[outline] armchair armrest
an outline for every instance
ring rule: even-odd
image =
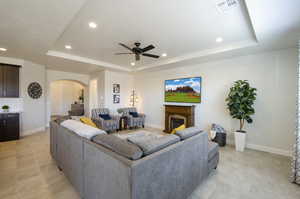
[[[145,118],[147,116],[145,114],[141,113],[139,113],[138,116],[141,117]]]
[[[100,118],[92,118],[92,120],[96,125],[98,128],[102,128],[103,126],[104,119]]]
[[[111,118],[114,120],[120,121],[120,116],[118,115],[111,115]]]
[[[129,114],[127,115],[123,115],[126,116],[129,120],[133,118],[133,116]]]
[[[132,118],[132,114],[131,116],[129,113],[126,113],[122,114],[122,117],[126,117],[129,118],[127,119]]]

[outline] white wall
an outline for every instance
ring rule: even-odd
[[[47,70],[47,82],[51,82],[59,80],[70,80],[77,81],[86,85],[90,84],[89,83],[89,79],[90,79],[89,75],[84,74],[80,74],[76,73],[66,72],[51,70]]]
[[[89,91],[90,95],[89,100],[89,105],[90,109],[98,108],[99,107],[98,100],[98,80],[96,79],[92,79],[91,81],[90,79],[89,87]]]
[[[40,130],[44,130],[45,126],[45,115],[46,117],[45,104],[46,83],[45,81],[46,79],[45,66],[39,65],[31,62],[25,61],[23,66],[21,69],[21,95],[23,99],[24,108],[24,112],[22,114],[22,128],[23,134],[28,134],[33,133]],[[38,82],[42,86],[43,92],[42,96],[38,99],[33,99],[28,95],[27,91],[28,85],[33,82]]]
[[[7,104],[12,107],[12,111],[21,111],[20,119],[21,121],[21,136],[43,130],[45,127],[45,90],[46,92],[45,83],[45,66],[37,64],[24,60],[6,57],[0,57],[0,63],[5,63],[10,64],[21,65],[20,74],[20,98],[11,98],[7,99],[3,98],[0,99],[1,102]],[[43,90],[43,95],[38,99],[33,99],[28,95],[27,90],[28,85],[33,82],[38,82],[42,86]]]
[[[68,111],[71,110],[71,106],[75,101],[78,102],[81,95],[81,93],[84,88],[84,86],[79,83],[74,81],[64,80],[57,80],[59,81],[52,82],[50,86],[51,92],[50,90],[51,108],[51,115],[68,115]]]
[[[126,107],[130,106],[130,99],[131,91],[133,90],[134,86],[134,77],[132,74],[117,72],[109,71],[105,71],[105,107],[109,108],[112,112],[112,113],[116,114],[118,108]],[[118,104],[114,104],[113,101],[113,84],[120,84],[120,103]]]
[[[91,74],[90,79],[90,97],[91,95],[90,102],[90,110],[96,108],[103,108],[105,105],[105,72],[104,70],[102,71]]]
[[[235,80],[244,79],[249,80],[251,85],[258,89],[258,96],[255,105],[256,112],[253,124],[246,124],[246,129],[248,132],[248,147],[288,155],[292,149],[292,146],[295,140],[294,135],[294,128],[296,110],[295,106],[296,102],[296,90],[297,52],[296,48],[278,51],[246,56],[219,61],[154,72],[146,72],[140,73],[135,76],[135,84],[140,100],[139,109],[147,115],[146,121],[148,125],[161,128],[164,128],[164,80],[185,77],[198,76],[202,76],[202,103],[197,105],[195,118],[196,125],[204,129],[209,130],[211,123],[218,123],[222,125],[231,133],[238,128],[238,121],[234,120],[230,117],[226,107],[225,99],[231,86]],[[228,139],[233,139],[231,134]]]
[[[133,91],[134,85],[134,77],[132,74],[121,72],[117,72],[105,70],[100,72],[96,73],[91,76],[90,81],[95,83],[96,80],[97,82],[97,86],[90,84],[90,91],[93,90],[93,94],[90,95],[94,97],[90,101],[90,105],[91,109],[93,105],[94,108],[100,108],[104,107],[109,108],[112,114],[117,114],[117,110],[118,108],[127,107],[130,105],[129,102],[132,89]],[[120,103],[118,104],[114,104],[113,101],[113,84],[120,84]],[[95,90],[97,90],[97,93],[95,93]],[[93,87],[97,87],[96,89]]]

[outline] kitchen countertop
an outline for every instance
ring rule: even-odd
[[[22,113],[24,111],[15,111],[3,112],[1,109],[0,114],[11,114],[18,113]]]

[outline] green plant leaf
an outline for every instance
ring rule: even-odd
[[[249,123],[252,123],[253,121],[250,115],[254,115],[255,111],[253,107],[255,99],[256,101],[257,92],[256,94],[257,89],[256,88],[252,88],[247,80],[237,80],[231,88],[227,98],[226,97],[227,107],[228,108],[231,116],[236,119],[243,120],[244,120]]]

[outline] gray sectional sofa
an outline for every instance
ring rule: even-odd
[[[208,167],[216,168],[217,164],[216,159],[214,164],[209,163],[209,146],[207,133],[203,132],[197,134],[189,138],[177,142],[149,155],[133,160],[119,153],[113,151],[108,147],[79,136],[73,132],[65,128],[53,120],[50,125],[50,147],[51,153],[56,162],[58,167],[63,171],[65,175],[79,193],[82,198],[87,199],[182,199],[186,199],[201,183],[208,175],[211,168]]]

